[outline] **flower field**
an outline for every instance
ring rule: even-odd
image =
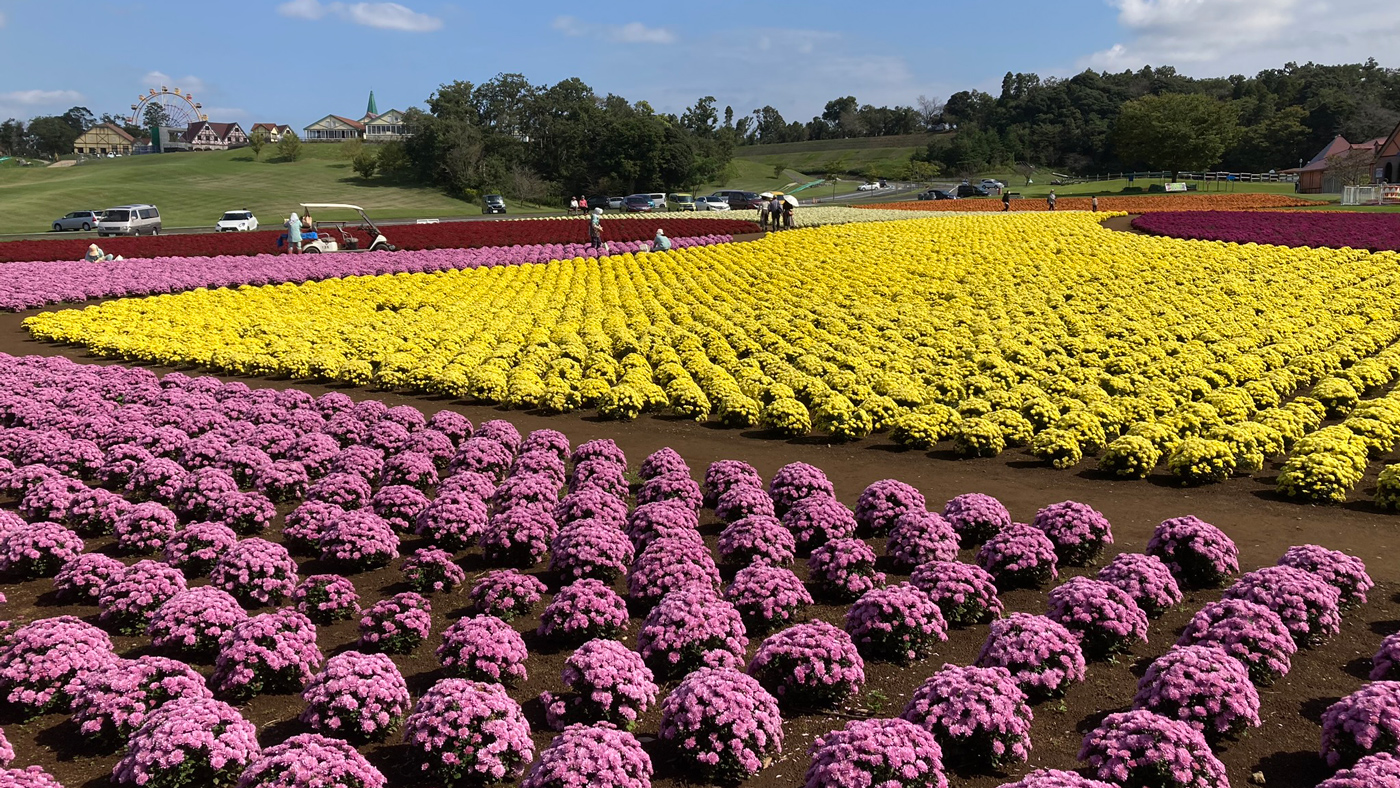
[[[1132,221],[1134,229],[1153,234],[1186,239],[1293,246],[1367,249],[1371,251],[1400,251],[1400,216],[1389,214],[1335,213],[1237,213],[1222,211],[1218,212],[1161,212],[1141,215]]]
[[[0,266],[0,310],[19,311],[45,305],[114,297],[172,293],[195,289],[305,282],[344,277],[428,272],[489,266],[547,262],[555,259],[595,258],[600,254],[587,244],[538,245],[347,254],[167,257],[89,263],[82,261],[16,262]],[[702,235],[673,238],[673,248],[731,242],[729,235]],[[609,253],[631,253],[649,250],[649,241],[610,241]]]
[[[1164,194],[1145,196],[1104,196],[1099,198],[1099,211],[1145,214],[1157,212],[1253,210],[1318,206],[1318,202],[1280,194],[1260,193],[1233,193],[1227,194],[1189,193],[1185,194]],[[994,199],[966,199],[950,201],[930,201],[879,203],[863,209],[884,210],[951,212],[1002,212],[1002,201]],[[1043,197],[1011,200],[1011,211],[1048,211],[1048,205]],[[1057,210],[1090,210],[1093,204],[1090,197],[1057,197]]]
[[[530,219],[452,222],[390,226],[383,228],[391,243],[403,250],[419,250],[564,244],[582,244],[588,241],[587,220],[583,218]],[[100,245],[107,254],[135,258],[241,256],[278,254],[277,240],[283,230],[247,232],[100,239]],[[753,221],[716,217],[673,218],[665,216],[617,214],[605,218],[604,238],[611,243],[622,241],[649,241],[659,227],[671,237],[678,238],[717,234],[738,235],[758,231]],[[91,241],[87,239],[47,239],[43,240],[0,242],[0,263],[36,261],[82,261]],[[351,231],[364,249],[371,239],[352,227]]]
[[[1119,479],[1163,475],[1179,484],[1208,484],[1278,466],[1277,491],[1304,501],[1345,501],[1400,440],[1400,358],[1396,255],[1347,249],[1248,249],[1112,232],[1087,213],[955,217],[835,226],[781,233],[750,244],[694,247],[665,255],[640,255],[186,293],[37,315],[25,323],[37,338],[81,344],[104,356],[169,364],[195,364],[245,375],[281,375],[411,390],[557,413],[582,409],[625,421],[650,411],[795,437],[815,432],[843,442],[885,432],[896,444],[984,458],[1017,448],[1058,469],[1090,464]],[[1374,498],[1383,507],[1400,500],[1400,469],[1384,471]]]
[[[72,361],[0,354],[0,572],[5,580],[0,633],[0,779],[18,787],[70,785],[253,786],[647,786],[657,781],[844,788],[902,775],[900,786],[1243,786],[1256,769],[1273,785],[1349,788],[1394,776],[1400,642],[1379,632],[1395,617],[1393,568],[1378,566],[1379,587],[1361,559],[1302,539],[1275,553],[1232,538],[1237,525],[1168,511],[1146,539],[1086,503],[1048,497],[1022,510],[983,493],[932,497],[932,487],[886,478],[847,490],[819,467],[798,461],[762,471],[744,460],[696,461],[669,447],[631,457],[613,440],[572,440],[561,432],[347,397]],[[1299,703],[1320,694],[1327,701],[1300,716]]]

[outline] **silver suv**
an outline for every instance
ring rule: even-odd
[[[147,235],[158,235],[162,229],[161,218],[158,210],[155,206],[147,204],[136,204],[107,209],[97,226],[99,236],[124,235],[134,236]]]
[[[99,223],[102,217],[102,212],[92,211],[75,211],[53,222],[53,231],[89,231]]]

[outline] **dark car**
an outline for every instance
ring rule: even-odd
[[[950,200],[957,199],[955,195],[945,190],[935,189],[930,189],[917,195],[917,200]]]
[[[484,196],[482,206],[482,214],[506,214],[507,212],[503,197],[498,194],[490,194]]]
[[[957,198],[974,197],[985,197],[989,196],[989,192],[979,186],[975,186],[970,184],[961,184],[956,191]]]
[[[649,195],[645,194],[635,194],[626,197],[624,200],[624,209],[630,212],[651,212],[653,209],[653,202]]]
[[[710,195],[710,200],[717,197],[727,199],[732,210],[754,210],[763,202],[758,193],[739,190],[721,190]]]
[[[610,198],[607,196],[593,196],[587,198],[587,206],[589,209],[596,208],[600,208],[605,210],[610,207]]]

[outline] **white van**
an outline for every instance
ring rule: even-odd
[[[669,210],[666,193],[650,193],[647,195],[652,201],[654,211],[662,211]]]
[[[116,235],[136,236],[145,235],[158,235],[162,229],[161,218],[158,210],[155,206],[147,204],[135,204],[106,209],[96,228],[101,237]]]

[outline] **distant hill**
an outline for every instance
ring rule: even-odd
[[[793,170],[818,175],[831,171],[841,173],[860,174],[870,169],[875,175],[891,175],[895,169],[907,163],[913,154],[925,150],[932,140],[946,139],[949,135],[929,134],[822,140],[764,145],[744,146],[735,149],[735,158],[758,163],[771,167],[780,163]]]

